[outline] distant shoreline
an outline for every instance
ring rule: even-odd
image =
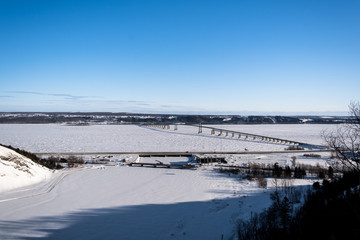
[[[337,124],[348,123],[350,119],[346,116],[277,116],[255,115],[244,116],[240,115],[189,115],[167,114],[113,113],[93,113],[89,112],[85,113],[61,112],[48,113],[20,112],[16,113],[12,112],[0,112],[0,124],[47,124],[49,123],[64,124],[79,126],[83,125],[104,124],[174,124],[215,124],[219,125],[224,124],[230,125],[235,124],[310,124]]]

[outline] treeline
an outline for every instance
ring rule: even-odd
[[[50,161],[63,164],[69,168],[76,167],[85,163],[84,159],[81,157],[71,155],[66,158],[61,157],[61,158],[53,156],[51,156],[46,160]]]
[[[349,122],[349,119],[345,117],[336,117],[326,118],[315,116],[308,116],[304,117],[300,116],[252,116],[230,115],[191,115],[169,114],[142,114],[120,113],[57,113],[0,113],[0,123],[32,123],[36,124],[47,123],[57,123],[82,124],[97,124],[101,123],[116,124],[155,124],[159,123],[164,124],[243,124],[300,124],[305,123],[322,124],[335,124]],[[307,120],[304,123],[303,118]]]
[[[0,144],[2,146],[10,149],[30,159],[34,162],[39,164],[47,168],[52,169],[59,169],[63,168],[58,162],[55,158],[51,158],[47,159],[41,158],[38,157],[34,154],[18,148],[15,148],[10,145],[7,146],[5,145]]]
[[[323,167],[318,164],[314,166],[307,164],[295,164],[291,167],[287,165],[283,167],[277,163],[273,164],[267,164],[249,163],[245,166],[223,166],[219,168],[219,171],[223,173],[236,174],[242,173],[246,175],[246,178],[251,179],[255,179],[260,177],[275,178],[303,178],[307,176],[316,177],[321,179],[328,178],[333,178],[334,174],[334,169],[330,166],[327,168]]]
[[[330,240],[344,239],[351,240],[360,239],[360,176],[359,172],[347,172],[340,178],[330,181],[324,180],[322,186],[319,184],[314,184],[314,190],[308,193],[305,202],[301,208],[293,214],[292,203],[287,196],[278,191],[272,194],[273,203],[268,209],[259,214],[253,214],[249,221],[239,221],[238,226],[238,240],[286,240],[290,239],[305,240],[314,239],[319,240],[323,239]]]

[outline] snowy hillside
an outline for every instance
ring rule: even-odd
[[[35,194],[44,190],[41,186],[39,190],[35,184],[34,189],[28,193],[22,192],[10,196],[6,193],[1,197],[7,199],[12,198],[17,200],[12,200],[0,202],[0,239],[26,239],[30,238],[61,239],[155,239],[215,239],[230,239],[233,235],[237,218],[247,219],[252,212],[258,212],[270,205],[269,190],[258,188],[256,183],[219,173],[210,166],[195,170],[189,170],[131,167],[122,166],[116,167],[100,167],[96,168],[84,168],[72,173],[66,172],[66,177],[59,181],[53,189],[43,194]],[[48,185],[53,185],[51,180]]]
[[[42,166],[19,154],[7,148],[0,146],[0,193],[6,191],[19,187],[33,184],[50,178],[52,174],[51,171]]]

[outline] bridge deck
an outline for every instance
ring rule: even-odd
[[[216,136],[221,136],[230,137],[234,138],[236,134],[237,135],[239,139],[244,138],[246,140],[257,140],[259,141],[272,143],[288,145],[301,145],[305,147],[316,148],[326,148],[326,146],[317,145],[313,144],[306,143],[294,140],[285,139],[276,137],[272,137],[263,135],[248,133],[237,131],[202,125],[186,124],[186,126],[190,126],[194,127],[199,128],[198,134],[199,132],[199,134],[203,133],[203,129],[210,129],[211,131],[211,135],[216,135],[216,133],[220,133]],[[147,125],[146,124],[142,125],[145,126],[165,129],[170,130],[170,124],[155,125],[151,124]],[[174,126],[174,130],[178,129],[176,123]]]
[[[155,167],[166,168],[189,169],[194,168],[197,166],[190,164],[186,164],[182,165],[178,164],[172,164],[154,163],[144,163],[138,162],[140,163],[130,163],[129,166],[134,166],[147,167],[145,166],[151,167]]]

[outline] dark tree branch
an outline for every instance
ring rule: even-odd
[[[337,128],[337,130],[333,132],[323,132],[322,135],[325,141],[336,157],[335,161],[331,162],[332,167],[338,170],[349,171],[353,171],[360,172],[360,102],[351,102],[349,106],[350,123],[349,123]]]

